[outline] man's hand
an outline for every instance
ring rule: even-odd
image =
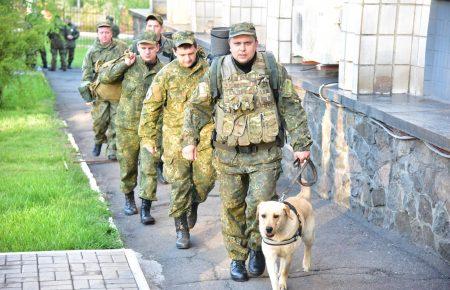
[[[125,63],[127,66],[131,66],[136,60],[136,54],[134,53],[129,53],[125,58]]]
[[[149,145],[143,145],[143,148],[150,152],[150,154],[155,155],[153,154],[157,153],[157,148],[155,147],[153,147]]]
[[[297,152],[299,151],[295,152],[294,153],[294,158],[295,160],[299,160],[300,164],[303,164],[305,160],[309,158],[310,156],[310,151],[305,151]]]
[[[91,102],[86,102],[85,104],[88,106],[93,106],[94,102],[93,101]]]
[[[70,41],[71,40],[73,39],[73,36],[69,34],[67,37]]]
[[[182,154],[184,158],[190,161],[193,161],[197,159],[197,147],[194,145],[186,145],[182,150]]]

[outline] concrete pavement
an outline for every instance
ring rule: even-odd
[[[302,249],[298,252],[291,268],[288,286],[292,289],[308,288],[319,289],[450,289],[450,266],[433,252],[415,245],[393,232],[376,227],[353,215],[343,208],[329,201],[313,198],[313,203],[316,213],[316,241],[313,247],[312,262],[312,272],[304,273],[301,268]],[[90,168],[107,200],[115,222],[127,247],[142,254],[140,264],[150,287],[161,289],[190,289],[194,287],[198,289],[270,289],[270,282],[266,272],[261,278],[254,278],[245,283],[238,283],[229,279],[229,262],[223,244],[220,229],[220,203],[217,188],[213,190],[206,202],[200,206],[198,223],[192,233],[192,249],[178,251],[175,247],[175,233],[173,219],[168,217],[169,185],[158,185],[158,201],[153,203],[152,212],[157,221],[155,225],[147,226],[140,225],[138,215],[127,217],[122,212],[124,198],[119,189],[119,172],[117,163],[91,163]],[[66,72],[46,72],[47,77],[57,97],[57,110],[61,118],[67,122],[69,131],[73,134],[85,160],[106,160],[104,153],[96,158],[90,154],[93,144],[92,122],[90,116],[90,108],[86,106],[77,91],[81,75],[80,70],[70,70]],[[280,192],[286,185],[287,181],[282,177],[279,183]]]

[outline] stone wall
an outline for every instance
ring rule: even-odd
[[[311,149],[312,159],[317,167],[319,176],[317,184],[312,187],[313,192],[326,199],[331,199],[361,215],[376,225],[389,229],[393,229],[407,236],[417,243],[434,249],[450,262],[450,225],[449,221],[450,205],[450,160],[439,156],[430,150],[419,140],[411,140],[407,141],[395,139],[367,117],[334,104],[326,103],[311,93],[307,93],[304,100],[304,106],[307,112],[309,127],[314,143]]]

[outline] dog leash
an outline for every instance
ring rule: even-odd
[[[311,158],[307,158],[301,167],[300,166],[300,162],[297,158],[294,162],[293,165],[297,168],[300,167],[300,170],[298,171],[287,188],[282,192],[280,196],[279,201],[283,203],[286,198],[286,195],[292,188],[295,183],[298,183],[299,185],[309,187],[313,185],[317,182],[317,172],[316,168],[314,164],[310,159]],[[313,178],[314,179],[310,182],[303,182],[302,175],[305,170],[308,166],[309,166],[312,172]]]

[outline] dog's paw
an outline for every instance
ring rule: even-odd
[[[287,285],[286,281],[280,281],[278,287],[279,290],[287,290]]]
[[[311,267],[310,263],[305,263],[304,261],[303,266],[304,273],[305,272],[309,272],[310,271],[310,267]]]

